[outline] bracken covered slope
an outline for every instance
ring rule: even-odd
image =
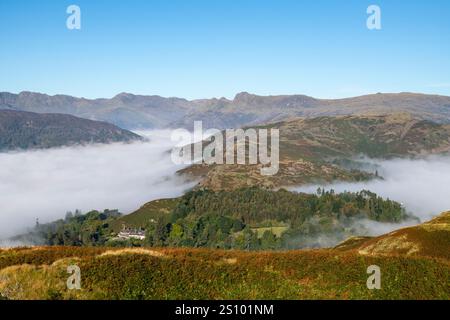
[[[0,250],[0,293],[3,298],[12,299],[443,299],[450,300],[450,263],[448,255],[449,241],[449,212],[428,223],[371,239],[360,239],[333,249],[275,252],[254,252],[188,249],[118,249],[94,247],[42,247],[7,249]],[[77,264],[81,270],[81,290],[66,290],[67,266]],[[367,268],[372,265],[380,266],[381,273],[381,290],[368,290],[366,286]],[[407,234],[408,248],[397,241]]]
[[[353,162],[354,158],[362,155],[373,158],[386,159],[396,157],[417,157],[434,154],[442,154],[450,152],[450,126],[419,119],[407,113],[396,113],[388,115],[342,116],[334,117],[321,117],[309,119],[295,119],[265,126],[260,128],[274,128],[279,130],[280,136],[280,167],[278,173],[272,176],[261,176],[260,171],[261,165],[194,165],[180,171],[180,173],[202,179],[200,186],[218,190],[258,185],[271,188],[309,183],[339,181],[358,181],[373,178],[370,174],[375,174],[376,169],[369,173],[358,170],[360,164]]]
[[[400,229],[379,237],[374,238],[350,239],[336,247],[336,249],[343,250],[353,249],[362,255],[368,255],[372,256],[379,255],[419,256],[439,258],[450,260],[450,212],[447,212],[428,222],[417,226]]]

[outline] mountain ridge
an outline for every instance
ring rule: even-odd
[[[232,100],[225,98],[197,99],[191,100],[174,97],[163,97],[156,95],[138,95],[122,92],[109,99],[105,98],[87,99],[60,94],[50,95],[27,91],[16,94],[7,92],[0,92],[0,109],[10,109],[43,113],[65,113],[88,119],[106,121],[126,129],[176,128],[180,127],[192,128],[194,120],[203,120],[204,127],[220,129],[253,125],[258,125],[280,121],[295,117],[308,117],[345,115],[358,114],[388,114],[394,112],[408,112],[422,119],[429,120],[440,123],[450,123],[450,96],[403,92],[399,93],[379,93],[347,98],[335,99],[320,99],[304,95],[274,95],[264,96],[243,92],[237,93]]]

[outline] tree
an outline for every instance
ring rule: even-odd
[[[261,241],[261,249],[266,250],[272,250],[277,249],[277,238],[270,230],[266,230],[263,234],[263,235],[260,241]]]
[[[172,245],[177,246],[181,241],[184,233],[183,232],[183,228],[180,224],[174,223],[173,222],[172,227],[170,233],[168,237],[168,241],[170,245]]]
[[[156,246],[164,246],[166,245],[166,241],[168,237],[171,230],[171,224],[165,222],[165,219],[161,218],[160,217],[157,221],[154,234],[154,239],[153,239]]]

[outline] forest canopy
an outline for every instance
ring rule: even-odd
[[[309,194],[293,192],[282,189],[275,191],[254,187],[228,191],[194,190],[175,200],[175,205],[162,216],[154,217],[149,214],[145,216],[145,240],[140,241],[132,239],[124,240],[118,238],[112,227],[114,223],[128,221],[117,210],[93,211],[83,215],[79,212],[66,214],[66,218],[48,224],[38,225],[27,235],[20,237],[40,244],[53,245],[89,246],[108,245],[114,246],[197,247],[255,250],[288,249],[329,246],[355,235],[364,235],[368,232],[360,222],[366,220],[382,222],[399,222],[409,217],[400,203],[388,199],[384,199],[369,191],[336,193],[332,190],[318,189],[316,194]],[[131,228],[136,226],[126,225]]]

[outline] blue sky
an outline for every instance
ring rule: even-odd
[[[262,95],[300,93],[322,98],[346,97],[369,93],[409,91],[450,95],[450,0],[386,0],[317,0],[313,1],[289,0],[103,0],[28,0],[0,0],[0,91],[36,91],[51,94],[61,93],[90,98],[111,97],[121,92],[192,98],[226,97],[231,98],[238,92],[245,91]],[[372,4],[380,5],[382,15],[382,30],[368,30],[366,26],[366,8]],[[76,3],[81,9],[81,30],[66,29],[66,7]]]

